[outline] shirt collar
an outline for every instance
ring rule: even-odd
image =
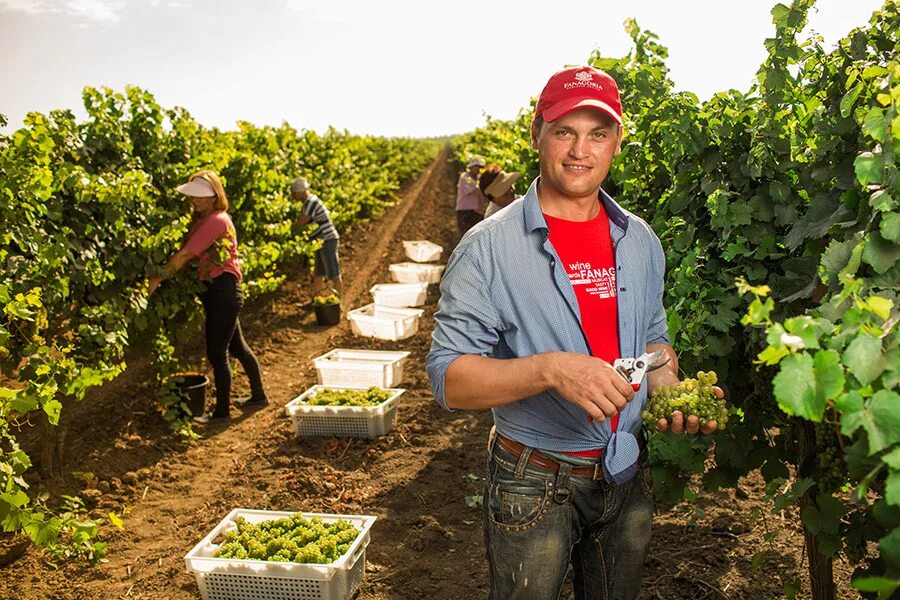
[[[522,200],[526,231],[532,232],[538,229],[549,229],[547,225],[540,206],[537,193],[537,188],[540,177],[537,177],[530,185]],[[628,222],[628,214],[601,188],[598,197],[603,204],[609,219],[618,227],[627,232]]]

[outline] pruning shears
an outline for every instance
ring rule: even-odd
[[[624,358],[616,359],[613,364],[615,369],[626,381],[630,383],[634,391],[639,391],[646,374],[659,368],[668,363],[670,359],[667,357],[664,361],[657,363],[664,354],[664,350],[661,349],[651,353],[646,353],[636,358]]]
[[[636,358],[621,358],[614,361],[613,366],[619,375],[629,383],[630,383],[634,392],[639,390],[646,374],[663,366],[671,360],[667,357],[664,361],[657,363],[657,361],[664,355],[664,351],[661,349],[651,353],[646,353]],[[588,416],[588,422],[593,422],[593,417]]]

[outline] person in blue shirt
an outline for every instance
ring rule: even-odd
[[[557,599],[570,562],[574,569],[574,589],[577,600],[637,598],[649,542],[653,506],[640,415],[650,389],[679,382],[677,358],[671,346],[662,299],[665,261],[660,241],[644,221],[623,209],[600,188],[622,143],[622,111],[616,82],[607,74],[590,67],[574,67],[553,74],[540,96],[532,126],[532,143],[539,153],[540,173],[522,199],[469,230],[450,257],[441,284],[441,297],[426,367],[436,402],[446,409],[492,409],[495,426],[490,435],[483,519],[492,599]],[[615,358],[636,356],[661,349],[670,362],[651,373],[637,392],[611,365]],[[693,433],[700,431],[697,417],[674,414],[671,424],[660,420],[659,429]],[[713,421],[701,429],[708,434],[717,428]]]

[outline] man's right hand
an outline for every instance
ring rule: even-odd
[[[635,393],[631,386],[615,369],[612,365],[601,359],[577,353],[563,352],[554,352],[548,358],[552,387],[565,399],[582,408],[596,421],[602,421],[615,415],[622,410],[633,397]]]

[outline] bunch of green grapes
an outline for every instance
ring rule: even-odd
[[[382,403],[391,396],[391,392],[373,386],[365,390],[340,390],[324,389],[319,391],[313,396],[307,399],[306,403],[310,405],[323,406],[376,406]]]
[[[838,437],[833,425],[826,422],[814,423],[816,440],[816,467],[819,471],[816,478],[817,484],[821,492],[833,492],[841,489],[847,479],[847,469],[842,450],[839,446]]]
[[[336,304],[340,304],[340,298],[335,294],[329,294],[327,295],[318,295],[314,297],[313,301],[315,305],[322,306],[332,305]]]
[[[215,558],[284,562],[326,564],[334,562],[347,552],[360,531],[347,521],[342,519],[326,525],[318,516],[308,520],[296,513],[290,517],[265,521],[253,524],[240,517],[234,522],[238,527],[225,535],[224,541],[214,553]]]
[[[701,427],[712,421],[716,421],[718,429],[724,429],[728,422],[729,415],[727,406],[724,400],[718,399],[712,387],[718,382],[715,371],[705,372],[701,371],[697,373],[696,379],[688,378],[676,385],[658,388],[652,392],[642,416],[644,422],[650,429],[655,429],[659,420],[664,419],[671,422],[673,412],[680,411],[686,418],[691,415],[697,415]]]

